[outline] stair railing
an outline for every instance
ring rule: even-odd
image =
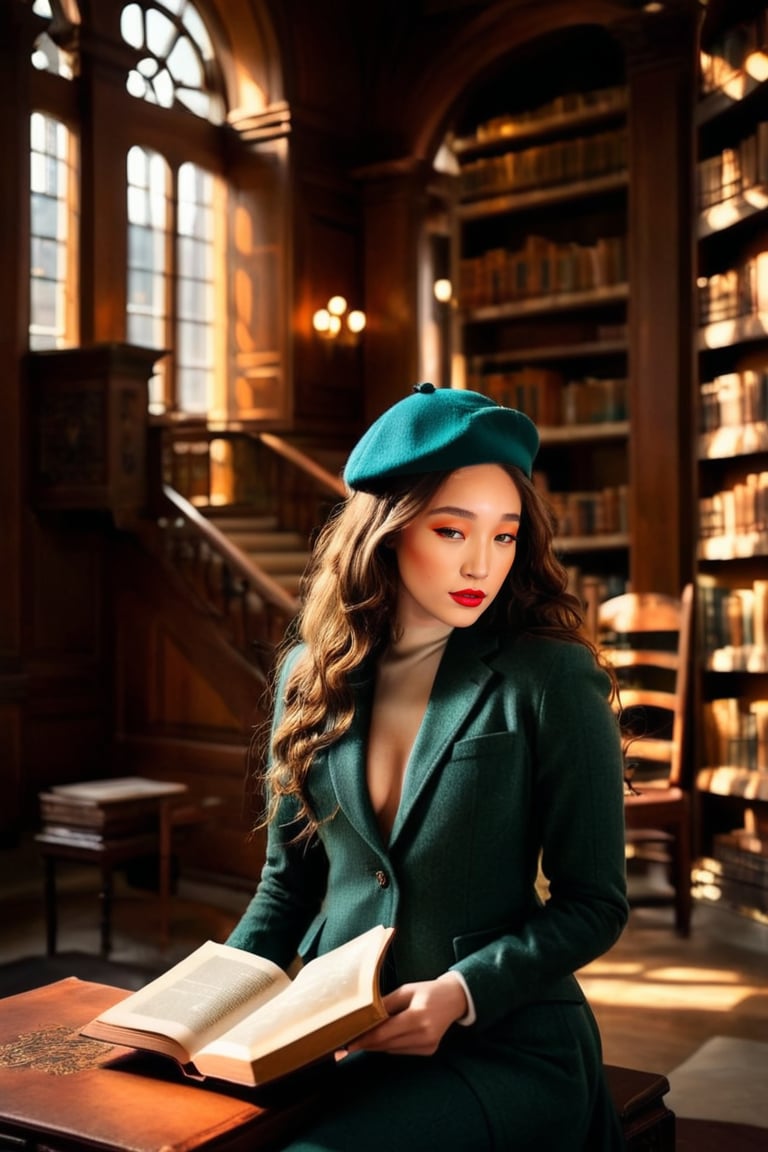
[[[299,601],[256,565],[192,504],[167,483],[162,489],[171,513],[159,519],[166,559],[182,577],[207,610],[215,616],[232,644],[250,661],[267,674],[272,666],[275,650],[298,611]]]
[[[299,449],[285,440],[272,433],[259,433],[258,438],[263,444],[298,468],[306,475],[315,480],[320,487],[329,493],[343,499],[346,494],[346,489],[341,477],[330,472],[325,468]]]
[[[166,561],[170,563],[206,610],[217,620],[230,643],[264,672],[272,667],[275,649],[298,612],[299,600],[258,565],[258,560],[243,551],[201,511],[211,499],[211,469],[208,452],[212,440],[228,440],[250,449],[237,457],[233,474],[237,492],[233,504],[258,516],[273,515],[280,528],[302,533],[311,548],[311,539],[332,508],[346,493],[342,479],[294,444],[275,434],[245,430],[215,431],[199,426],[158,429],[155,447],[156,490],[162,494],[155,521]],[[174,458],[174,443],[186,445],[195,469],[190,493],[183,493],[191,474],[182,467],[177,480],[174,469],[161,464]]]

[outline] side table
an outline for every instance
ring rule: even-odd
[[[130,836],[101,839],[84,835],[75,831],[62,828],[55,831],[44,830],[36,835],[35,839],[44,860],[45,882],[46,949],[49,956],[56,953],[58,923],[56,869],[58,860],[78,861],[96,865],[100,868],[101,884],[99,894],[100,916],[100,949],[102,957],[107,957],[111,949],[111,921],[114,868],[125,862],[158,852],[159,844],[159,832],[149,832]],[[162,888],[164,893],[168,887],[163,883]]]

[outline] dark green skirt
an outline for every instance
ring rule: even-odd
[[[338,1064],[322,1111],[285,1148],[291,1152],[620,1152],[624,1147],[622,1132],[603,1078],[597,1029],[587,1004],[535,1005],[515,1014],[515,1045],[506,1037],[453,1028],[436,1055],[429,1057],[407,1057],[373,1053],[354,1054]]]

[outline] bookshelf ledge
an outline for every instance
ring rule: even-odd
[[[734,456],[747,455],[768,451],[768,424],[764,421],[720,427],[702,435],[699,440],[699,458],[703,460],[712,459],[728,459]]]
[[[719,116],[745,98],[755,92],[764,85],[763,78],[753,76],[744,71],[734,70],[730,76],[716,89],[707,93],[699,103],[696,110],[696,122],[700,126]]]
[[[630,426],[629,421],[607,421],[587,424],[539,425],[541,444],[567,442],[573,442],[579,440],[589,441],[603,439],[617,439],[628,437],[630,432]]]
[[[511,116],[499,123],[479,127],[474,135],[453,139],[452,149],[459,155],[483,153],[528,137],[536,139],[551,134],[586,126],[627,110],[627,94],[623,88],[607,89],[597,101],[571,109],[553,111],[549,114],[529,115],[526,119],[518,120]]]
[[[711,205],[702,212],[699,219],[698,236],[702,239],[718,234],[747,218],[763,211],[768,207],[768,187],[761,184],[745,189],[738,194]]]
[[[700,350],[725,348],[736,344],[768,339],[768,313],[758,312],[752,314],[719,321],[703,326],[699,331],[698,343]]]
[[[723,796],[734,796],[750,800],[768,801],[768,773],[746,768],[721,766],[702,769],[697,775],[697,788],[703,792]]]
[[[471,201],[460,204],[457,208],[457,216],[464,221],[498,215],[505,215],[525,208],[577,199],[611,191],[627,186],[629,182],[628,171],[623,168],[603,175],[586,177],[580,180],[552,184],[548,186],[517,190],[500,191],[490,195],[487,189],[480,190]]]
[[[529,297],[496,305],[489,305],[467,310],[465,318],[467,323],[491,322],[531,314],[564,311],[577,308],[589,308],[612,302],[621,302],[628,298],[628,286],[625,282],[594,289]],[[768,316],[765,316],[766,324],[768,331]]]
[[[600,534],[579,536],[559,537],[555,538],[555,546],[557,550],[568,553],[600,551],[623,548],[628,548],[630,543],[629,535],[624,533],[617,533],[613,534]]]
[[[703,537],[698,545],[698,554],[700,560],[721,560],[746,559],[768,555],[768,534],[753,532],[736,535]]]

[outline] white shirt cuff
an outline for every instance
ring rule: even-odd
[[[461,1026],[470,1026],[476,1021],[477,1017],[474,1002],[465,979],[461,973],[455,969],[451,969],[452,975],[456,977],[460,982],[465,994],[468,1006],[467,1012],[455,1022]]]

